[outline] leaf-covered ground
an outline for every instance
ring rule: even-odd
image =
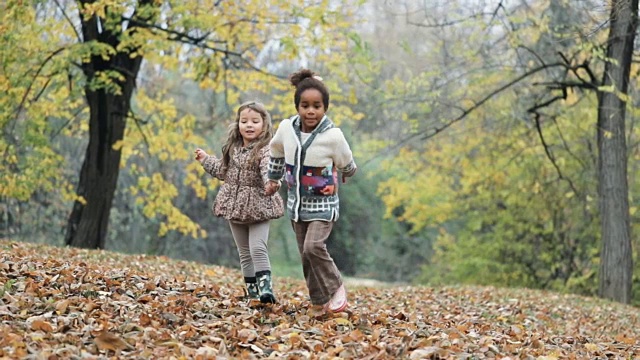
[[[484,359],[549,359],[640,358],[640,315],[637,308],[599,300],[530,290],[471,287],[430,288],[426,287],[349,287],[350,311],[327,316],[307,302],[303,281],[276,277],[275,289],[280,301],[274,306],[253,307],[244,300],[240,273],[236,270],[158,257],[51,247],[33,244],[0,241],[0,358],[40,359],[99,358],[249,359],[258,358],[321,359],[347,358],[368,359]]]

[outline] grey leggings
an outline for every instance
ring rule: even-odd
[[[235,223],[230,221],[229,224],[238,250],[242,272],[244,277],[255,277],[257,272],[271,270],[268,254],[267,245],[270,223],[270,221],[249,224]]]

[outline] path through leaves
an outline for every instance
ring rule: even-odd
[[[537,291],[475,287],[436,288],[418,287],[349,287],[350,312],[326,316],[307,301],[303,281],[275,277],[275,288],[280,302],[273,306],[251,307],[242,298],[242,278],[238,270],[141,255],[126,255],[104,251],[51,247],[35,244],[0,241],[0,358],[43,359],[84,358],[254,359],[261,358],[312,359],[354,358],[361,359],[484,359],[535,359],[640,358],[640,311],[636,308],[594,299]]]

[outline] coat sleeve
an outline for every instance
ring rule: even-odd
[[[271,180],[279,180],[283,177],[285,170],[285,160],[284,137],[285,128],[288,126],[289,119],[284,119],[281,123],[271,141],[269,147],[269,153],[270,155],[268,165],[267,178]]]
[[[270,151],[269,146],[266,146],[260,150],[260,171],[262,180],[264,185],[266,185],[269,180],[269,170],[268,172],[270,161]]]
[[[333,158],[333,162],[338,170],[343,173],[343,175],[348,177],[353,176],[356,172],[357,166],[354,160],[352,152],[349,145],[340,129],[335,129],[334,135],[335,137],[335,150]]]
[[[204,170],[212,176],[224,181],[226,176],[226,167],[223,166],[222,160],[212,155],[208,155],[202,162],[202,167],[203,165]]]

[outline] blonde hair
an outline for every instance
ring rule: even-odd
[[[251,109],[260,115],[263,121],[263,126],[262,133],[252,143],[253,147],[251,151],[250,162],[259,164],[260,158],[259,152],[264,146],[268,146],[274,132],[270,114],[262,103],[254,101],[242,103],[237,110],[235,121],[229,126],[227,139],[222,149],[222,155],[223,167],[228,167],[232,153],[236,149],[243,146],[243,139],[239,129],[239,122],[241,112],[247,109]]]

